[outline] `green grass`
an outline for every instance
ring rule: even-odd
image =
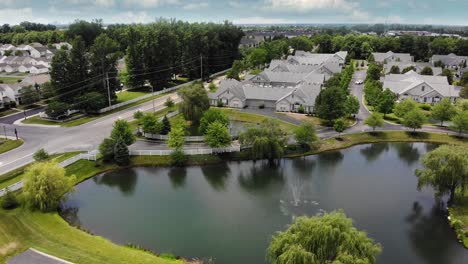
[[[271,118],[263,115],[244,112],[242,112],[236,109],[224,108],[218,108],[222,111],[228,116],[230,120],[235,121],[249,123],[258,124],[262,122],[264,120],[269,118]],[[297,126],[293,124],[284,121],[278,120],[281,128],[286,131],[289,132],[293,132],[294,130]]]
[[[202,136],[203,134],[199,132],[199,127],[198,125],[194,125],[189,122],[187,122],[184,118],[182,114],[179,114],[175,116],[170,118],[171,127],[175,126],[177,124],[182,122],[186,122],[187,126],[187,130],[186,128],[187,134],[189,136]]]
[[[13,114],[20,112],[14,109],[8,109],[6,110],[0,110],[0,117],[1,117]]]
[[[24,78],[12,77],[8,77],[0,76],[0,81],[1,81],[0,83],[4,82],[2,83],[7,84],[11,84],[18,83],[18,81],[20,81]]]
[[[0,143],[0,154],[7,152],[16,148],[20,146],[24,143],[21,139],[17,140],[9,140],[9,139],[5,141],[3,140],[5,139],[0,139],[0,141],[4,141],[1,145]]]
[[[464,194],[460,192],[458,192],[455,198],[454,204],[449,208],[449,212],[451,217],[451,222],[452,224],[455,219],[462,222],[462,227],[460,230],[456,230],[457,232],[458,237],[463,243],[466,248],[468,248],[468,194],[466,191]]]
[[[145,87],[145,89],[142,89],[128,90],[117,93],[117,100],[119,103],[128,101],[148,94],[152,92],[148,90],[149,89]]]
[[[161,110],[155,112],[155,116],[159,118],[163,117],[163,116],[168,114],[168,113],[176,111],[178,109],[178,105],[180,104],[175,104],[174,106],[169,108],[167,107]],[[138,127],[138,120],[134,120],[130,122],[130,126],[132,130],[136,130]]]

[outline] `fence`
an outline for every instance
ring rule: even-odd
[[[59,164],[60,167],[66,167],[78,161],[83,159],[86,160],[90,160],[94,161],[97,159],[97,155],[98,151],[96,150],[92,150],[94,151],[90,151],[87,153],[81,153],[66,160],[60,163]],[[16,191],[22,188],[24,184],[23,180],[13,184],[9,186],[6,188],[0,189],[0,197],[1,197],[6,194],[6,189],[8,188],[9,191]]]
[[[188,155],[201,155],[221,153],[238,152],[240,151],[240,145],[232,145],[232,146],[224,148],[206,148],[190,149],[186,149],[185,148],[184,153]],[[170,155],[173,151],[174,150],[130,150],[130,155],[135,156],[166,156]]]
[[[169,136],[167,135],[154,134],[148,133],[144,133],[144,137],[148,139],[160,140],[164,140],[165,141],[169,140]],[[204,137],[202,136],[186,136],[185,139],[186,142],[202,142],[204,141]]]

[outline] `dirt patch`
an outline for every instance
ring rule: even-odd
[[[16,242],[11,242],[4,245],[3,244],[0,248],[0,256],[5,256],[7,255],[18,248],[19,246],[20,245]]]
[[[292,118],[303,122],[307,122],[317,126],[321,125],[321,121],[319,118],[305,115],[306,114],[290,113],[280,113]]]

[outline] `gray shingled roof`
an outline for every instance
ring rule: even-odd
[[[406,53],[395,53],[391,51],[389,51],[385,53],[380,53],[376,52],[371,54],[374,56],[374,60],[377,62],[382,63],[392,57],[399,58],[400,61],[403,62],[411,62],[413,61],[413,57],[410,54]]]
[[[402,94],[418,85],[422,83],[426,83],[443,96],[446,97],[458,97],[460,88],[452,85],[449,85],[446,76],[430,76],[420,75],[412,71],[409,72],[404,74],[392,74],[388,75],[383,78],[383,87],[389,89],[393,92],[398,94]]]
[[[441,61],[443,64],[451,66],[458,66],[464,62],[464,61],[468,61],[468,56],[458,56],[455,54],[451,53],[447,55],[433,55],[431,59],[432,63],[433,62]]]

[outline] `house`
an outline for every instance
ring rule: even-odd
[[[251,107],[256,108],[263,107],[268,109],[272,109],[276,111],[291,112],[297,112],[302,107],[306,113],[310,113],[314,111],[315,99],[321,91],[321,85],[315,84],[301,83],[296,86],[292,87],[264,86],[256,84],[250,81],[245,81],[241,82],[231,79],[221,81],[219,88],[215,93],[209,93],[210,104],[216,105],[220,102],[227,106],[235,108],[240,108]]]
[[[272,71],[267,69],[259,74],[252,76],[247,76],[246,80],[250,81],[255,84],[262,86],[271,86],[275,87],[282,86],[282,87],[295,86],[303,82],[308,83],[322,85],[325,81],[325,75],[312,72],[301,73],[291,72]]]
[[[6,64],[4,68],[3,66],[3,71],[9,73],[16,72],[18,71],[18,67],[19,66],[15,65]]]
[[[16,83],[12,84],[0,84],[0,90],[1,90],[4,97],[8,97],[8,101],[13,101],[17,103],[18,104],[20,104],[21,100],[20,95],[20,90],[22,87],[20,84]]]
[[[409,67],[414,67],[416,72],[419,73],[426,67],[430,67],[432,69],[434,77],[442,74],[442,70],[444,70],[440,67],[435,67],[431,64],[427,62],[389,62],[385,64],[384,63],[384,68],[385,74],[389,74],[393,66],[397,66],[399,68],[400,72]]]
[[[5,53],[5,51],[15,51],[16,49],[16,47],[10,44],[3,44],[5,45],[1,45],[0,48],[0,55],[2,55],[2,57]]]
[[[399,100],[406,98],[412,98],[414,101],[422,103],[435,103],[439,101],[443,98],[448,98],[454,103],[459,96],[461,87],[449,85],[447,78],[444,76],[432,76],[420,75],[412,70],[404,74],[390,74],[383,77],[383,85],[384,89],[389,89],[396,94]]]
[[[40,74],[47,73],[49,70],[49,68],[43,65],[31,65],[30,69],[29,67],[29,72],[32,74]]]
[[[460,67],[462,68],[466,68],[467,66],[468,60],[468,56],[458,56],[455,54],[451,53],[447,55],[433,55],[430,60],[431,64],[434,65],[438,63],[436,62],[440,62],[444,65],[455,69]]]
[[[58,50],[62,49],[62,47],[66,47],[67,50],[71,50],[72,49],[72,45],[70,43],[66,42],[59,42],[61,43],[56,43],[52,44],[53,47]]]
[[[376,63],[387,64],[385,63],[394,62],[413,62],[414,60],[413,56],[407,53],[395,53],[391,51],[389,51],[385,53],[372,53],[373,56]]]
[[[264,38],[261,36],[243,36],[241,40],[239,46],[241,49],[242,47],[249,48],[255,48],[259,47],[262,42],[264,42]]]
[[[0,109],[2,109],[6,107],[10,102],[11,101],[9,97],[7,96],[6,91],[3,87],[0,86]]]
[[[24,78],[21,82],[22,85],[25,86],[34,85],[32,86],[39,85],[39,86],[47,82],[50,82],[50,75],[46,74],[41,74],[39,75],[31,75]]]
[[[46,57],[50,58],[54,55],[56,50],[54,49],[50,49],[46,47],[35,47],[29,50],[30,52],[31,57],[38,58],[42,57]]]
[[[313,53],[301,51],[295,51],[295,55],[291,55],[287,57],[287,62],[291,64],[302,65],[321,65],[325,63],[335,63],[342,67],[344,66],[347,55],[347,51],[341,51],[333,54],[317,53]]]

